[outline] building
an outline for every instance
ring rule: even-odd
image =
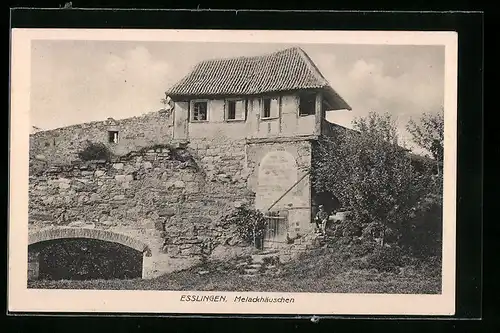
[[[188,74],[165,93],[175,101],[174,139],[196,139],[224,134],[231,139],[251,139],[305,137],[321,135],[321,126],[325,119],[325,112],[351,108],[332,88],[306,53],[301,48],[290,48],[262,56],[209,60],[201,62]]]
[[[316,199],[311,186],[309,171],[313,157],[313,143],[323,135],[328,135],[334,125],[326,121],[326,111],[352,110],[344,99],[332,88],[313,62],[301,48],[295,47],[260,56],[207,60],[200,63],[189,73],[165,93],[176,103],[173,109],[173,139],[195,144],[201,140],[216,140],[222,143],[242,143],[247,162],[243,167],[249,174],[247,186],[256,194],[255,207],[264,211],[275,211],[277,215],[282,216],[284,225],[274,225],[269,237],[281,243],[287,234],[291,237],[298,233],[308,233],[312,227],[313,204]]]
[[[318,196],[311,188],[310,169],[314,154],[314,142],[337,126],[325,120],[326,111],[350,110],[350,106],[337,94],[304,51],[299,48],[290,48],[262,56],[207,60],[198,64],[183,78],[166,91],[165,109],[133,118],[99,121],[34,133],[30,137],[30,229],[34,232],[40,227],[74,225],[95,221],[96,227],[125,233],[134,237],[141,235],[150,246],[159,271],[163,270],[164,231],[171,237],[181,237],[167,245],[169,255],[192,255],[200,253],[187,247],[198,242],[220,243],[219,219],[233,204],[245,201],[272,216],[266,239],[266,245],[283,244],[287,238],[309,233],[314,226],[311,222]],[[107,166],[78,166],[79,153],[89,142],[103,144],[118,158]],[[172,169],[160,145],[182,147],[195,159],[200,171],[195,174],[185,169]],[[141,228],[154,229],[147,238]],[[119,158],[136,153],[132,160]],[[183,240],[188,232],[193,239]]]

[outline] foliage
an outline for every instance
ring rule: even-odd
[[[378,247],[379,247],[377,243],[371,240],[367,239],[364,239],[358,243],[353,243],[349,251],[354,257],[360,258],[366,256],[375,252]]]
[[[95,143],[88,141],[86,147],[82,150],[78,152],[78,155],[81,160],[85,161],[98,160],[102,160],[109,161],[111,160],[112,154],[106,145],[102,143]]]
[[[40,244],[40,277],[43,279],[66,279],[75,280],[92,279],[131,278],[140,276],[141,272],[142,253],[119,244],[91,239],[68,239],[60,241],[53,241]]]
[[[349,217],[341,221],[336,222],[333,226],[331,226],[326,230],[328,234],[332,233],[334,237],[342,237],[340,236],[349,237],[354,237],[361,236],[362,232],[362,226],[357,220],[353,220]]]
[[[226,215],[222,219],[223,224],[235,226],[237,235],[239,238],[248,244],[256,245],[256,242],[262,239],[264,235],[266,224],[266,220],[262,212],[256,209],[251,208],[245,205],[242,205]]]
[[[388,247],[384,246],[375,248],[373,252],[367,256],[367,262],[368,268],[373,268],[380,272],[397,272],[398,268],[404,266],[404,254],[401,248],[394,246]]]
[[[434,193],[428,193],[418,202],[410,219],[406,222],[401,234],[399,241],[400,246],[416,257],[421,258],[427,258],[431,256],[440,256],[442,244],[442,196]]]
[[[268,256],[263,258],[263,262],[262,265],[265,266],[279,265],[280,263],[280,261],[279,256]]]
[[[413,167],[407,151],[398,145],[398,136],[394,119],[388,114],[382,116],[371,112],[367,118],[361,118],[354,121],[354,131],[336,132],[332,137],[326,138],[317,145],[315,163],[313,167],[313,185],[317,191],[328,191],[335,194],[343,206],[350,207],[352,220],[361,225],[364,234],[371,234],[373,238],[382,238],[383,243],[389,241],[396,242],[400,235],[404,222],[410,219],[418,202],[426,193],[431,180],[430,175],[417,172]]]
[[[441,162],[443,161],[444,145],[444,122],[443,109],[441,109],[439,113],[424,113],[417,122],[411,118],[406,127],[409,133],[410,133],[415,144],[430,153],[435,160]]]

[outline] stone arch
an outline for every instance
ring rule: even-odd
[[[290,152],[283,150],[274,150],[267,153],[261,160],[258,167],[256,199],[256,207],[260,209],[266,209],[282,196],[286,191],[298,181],[299,174],[298,165],[295,157]],[[293,196],[293,193],[289,193],[288,197]]]
[[[82,238],[93,239],[117,243],[131,248],[146,254],[146,256],[151,256],[151,251],[148,245],[143,242],[123,234],[113,232],[108,230],[84,228],[76,228],[60,227],[62,228],[47,229],[34,232],[29,235],[29,240],[28,245],[30,245],[46,241],[61,239]]]

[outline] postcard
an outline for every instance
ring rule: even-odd
[[[168,314],[453,315],[455,311],[457,55],[457,33],[449,32],[210,30],[12,29],[8,305],[11,312],[159,313]]]

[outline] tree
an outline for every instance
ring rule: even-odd
[[[443,162],[444,144],[444,113],[442,107],[439,113],[424,113],[417,122],[411,118],[406,127],[416,145],[428,152],[438,162]]]
[[[315,150],[316,156],[312,171],[313,179],[313,185],[316,191],[328,191],[335,194],[343,205],[350,208],[352,218],[355,222],[360,224],[363,230],[382,238],[383,242],[397,242],[401,234],[401,229],[412,216],[415,207],[426,191],[429,180],[427,175],[416,172],[412,165],[409,152],[398,145],[398,134],[394,119],[389,114],[381,115],[371,112],[368,117],[356,119],[353,123],[355,131],[337,131],[332,137],[326,138],[319,142]]]

